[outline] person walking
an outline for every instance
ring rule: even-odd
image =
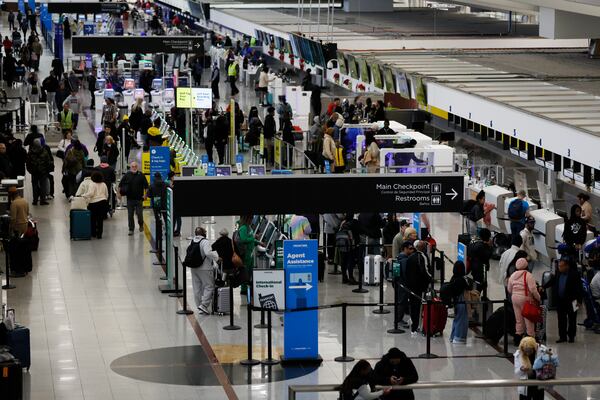
[[[230,95],[232,97],[236,96],[239,92],[239,91],[236,85],[236,82],[238,78],[239,64],[237,60],[235,60],[227,67],[228,78],[230,85],[231,91]]]
[[[65,135],[67,131],[73,131],[74,123],[74,117],[73,113],[70,109],[70,103],[65,101],[62,105],[63,109],[59,114],[59,121],[62,131],[63,135]]]
[[[215,280],[213,264],[218,260],[219,256],[217,252],[212,250],[211,246],[206,238],[206,230],[202,227],[195,228],[195,235],[192,239],[186,251],[184,266],[191,268],[192,282],[195,302],[200,313],[206,315],[211,314],[209,310],[212,300],[214,289],[214,280]]]
[[[581,206],[574,204],[571,208],[570,218],[565,222],[563,234],[563,238],[566,244],[570,247],[573,252],[582,248],[587,236],[587,223],[581,218],[582,210]]]
[[[143,200],[145,192],[148,188],[148,184],[146,178],[138,169],[138,165],[135,161],[130,164],[130,169],[123,177],[119,185],[119,193],[123,196],[127,196],[127,203],[129,236],[133,235],[135,226],[134,221],[134,212],[137,216],[140,233],[144,231],[143,210]]]
[[[535,336],[535,323],[527,319],[523,315],[523,308],[526,303],[533,301],[539,303],[541,298],[536,285],[535,279],[531,273],[527,271],[528,263],[524,257],[516,261],[516,272],[511,275],[508,281],[507,290],[510,293],[516,320],[516,337],[519,338],[526,334],[533,337]]]
[[[56,104],[55,100],[57,91],[59,86],[59,82],[52,71],[42,82],[42,90],[45,91],[46,95],[47,108],[50,112],[52,120],[54,120],[56,111]]]
[[[68,104],[68,108],[72,113],[72,130],[76,130],[78,125],[79,115],[80,111],[82,108],[82,103],[80,98],[75,91],[72,91],[67,98],[64,100],[63,105]]]
[[[9,29],[11,31],[13,31],[15,27],[15,16],[13,12],[14,11],[10,11],[8,15],[8,19]]]
[[[63,176],[62,181],[64,194],[70,201],[77,191],[77,176],[83,169],[85,162],[86,156],[84,148],[82,144],[78,139],[77,135],[72,135],[71,144],[66,147],[62,170]]]
[[[91,226],[92,236],[101,239],[103,234],[103,222],[108,210],[108,192],[107,187],[104,181],[102,173],[98,171],[93,171],[91,177],[91,182],[88,183],[86,192],[82,195],[88,203],[88,209],[91,213]]]
[[[48,175],[51,171],[51,167],[53,167],[53,161],[41,144],[41,139],[35,139],[29,148],[26,162],[27,170],[31,175],[33,191],[33,199],[32,204],[37,205],[39,199],[40,205],[46,205],[50,204],[46,200],[48,189]]]
[[[574,258],[569,255],[563,255],[559,261],[557,269],[550,279],[543,287],[545,289],[552,287],[553,289],[554,302],[557,307],[558,324],[559,338],[556,343],[568,342],[572,344],[575,340],[577,325],[577,311],[581,308],[583,297],[581,278]]]

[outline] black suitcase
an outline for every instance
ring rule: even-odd
[[[10,269],[11,273],[15,275],[24,275],[32,271],[32,259],[30,243],[28,239],[13,237],[9,242],[8,246]]]
[[[10,352],[14,357],[20,361],[22,368],[27,368],[28,371],[31,365],[30,346],[30,330],[23,326],[17,325],[14,330],[8,331],[7,338],[7,344],[10,348]]]
[[[21,363],[16,359],[14,360],[0,362],[0,397],[4,400],[23,400],[23,372]]]
[[[318,252],[318,278],[319,282],[323,282],[324,281],[325,267],[325,255],[324,251],[320,250]]]
[[[493,344],[497,344],[504,335],[504,321],[506,309],[503,305],[495,311],[487,320],[483,330],[484,336]],[[516,321],[513,307],[508,307],[508,318],[506,324],[509,335],[515,335],[515,327]]]

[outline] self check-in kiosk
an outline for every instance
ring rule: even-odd
[[[514,196],[512,191],[510,191],[503,187],[496,185],[493,185],[482,188],[485,194],[485,202],[496,205],[496,208],[490,212],[491,224],[491,229],[505,234],[510,232],[511,229],[507,230],[505,221],[508,217],[505,211],[505,205],[506,199],[511,198]]]
[[[105,103],[104,99],[105,99],[106,80],[102,78],[96,80],[96,90],[94,91],[95,101],[95,110],[98,111],[102,111],[103,108]]]
[[[130,78],[124,79],[123,101],[126,106],[129,111],[135,102],[134,92],[135,90],[135,80]]]
[[[564,219],[558,215],[546,209],[530,210],[530,214],[535,220],[535,228],[533,232],[535,249],[548,266],[551,260],[557,258],[556,245],[562,241],[562,234],[560,237],[556,237],[557,227],[561,224],[564,228]]]
[[[160,109],[162,108],[163,98],[163,84],[162,79],[158,78],[152,80],[152,88],[151,92],[152,102]]]

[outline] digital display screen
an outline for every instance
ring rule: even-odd
[[[369,69],[367,65],[367,60],[362,58],[358,58],[358,61],[360,73],[360,80],[366,83],[371,83],[370,75],[369,73]]]
[[[383,81],[381,71],[381,67],[377,64],[371,64],[371,70],[373,78],[373,83],[375,87],[380,89],[384,89]]]
[[[388,92],[395,92],[395,81],[394,77],[393,72],[391,68],[384,68],[385,86],[385,90]]]
[[[266,175],[266,169],[264,165],[249,165],[248,168],[249,175],[253,176]]]
[[[263,218],[260,222],[258,227],[256,231],[255,232],[257,237],[261,237],[269,222],[266,218]]]
[[[269,222],[266,228],[264,233],[261,238],[260,241],[266,244],[267,242],[271,240],[276,230],[276,228],[274,224],[270,222]]]
[[[348,61],[350,76],[355,79],[359,79],[358,66],[355,57],[351,55],[347,56]]]
[[[217,176],[231,176],[232,172],[231,166],[227,165],[219,165],[215,167],[216,175]]]
[[[343,52],[338,51],[337,54],[338,66],[340,73],[344,75],[348,75],[348,70],[346,62],[346,59],[343,53]]]

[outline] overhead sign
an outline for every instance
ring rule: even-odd
[[[123,2],[48,2],[48,12],[62,14],[60,13],[73,14],[89,14],[112,13],[121,14],[129,9],[127,3]]]
[[[207,178],[182,177],[178,179],[175,200],[175,212],[182,216],[244,215],[250,210],[255,214],[278,215],[276,214],[333,213],[343,210],[347,212],[459,212],[463,207],[464,175],[450,173],[448,174],[351,174],[266,176],[239,176]],[[253,193],[242,202],[234,196],[206,196],[201,203],[197,201],[197,193],[229,193],[232,187],[239,193]],[[336,201],[323,201],[323,199],[336,199]]]
[[[253,297],[253,306],[276,311],[279,310],[285,310],[285,270],[267,270],[253,269],[253,289],[252,293]]]
[[[72,53],[77,54],[94,53],[92,54],[115,53],[123,53],[127,54],[140,53],[172,53],[176,54],[189,53],[201,53],[204,49],[203,38],[199,36],[86,36],[84,37],[77,35],[72,37]]]
[[[157,171],[160,173],[164,181],[168,180],[168,176],[170,169],[170,150],[168,146],[151,146],[150,149],[150,179],[152,183],[154,180],[154,175]]]
[[[179,108],[208,109],[212,108],[212,88],[200,88],[178,87],[176,89],[176,107]]]
[[[286,281],[285,293],[287,310],[318,306],[318,240],[288,240],[283,243],[284,268]],[[293,312],[287,311],[284,315],[284,353],[283,357],[284,361],[318,359],[318,310],[312,310],[308,311]]]

